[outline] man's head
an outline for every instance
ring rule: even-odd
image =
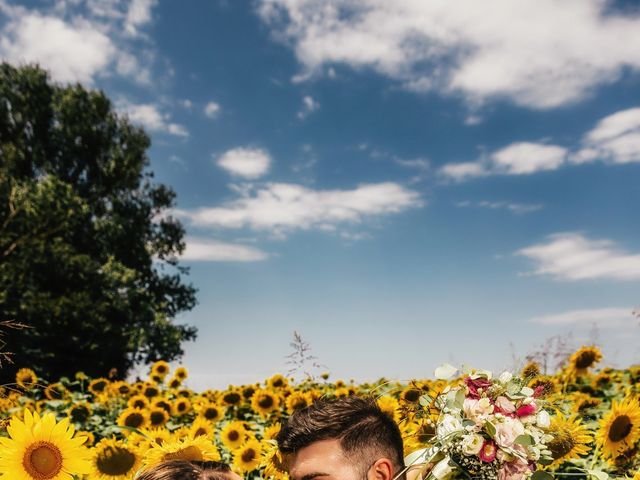
[[[402,438],[398,427],[393,420],[379,408],[374,399],[351,396],[334,400],[321,400],[304,409],[296,411],[282,428],[277,438],[279,449],[284,454],[291,480],[391,480],[403,470],[403,447]]]
[[[243,480],[240,476],[232,472],[228,464],[212,461],[192,461],[174,460],[160,463],[145,470],[136,477],[136,480]]]

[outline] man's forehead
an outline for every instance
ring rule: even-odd
[[[347,461],[338,439],[334,439],[318,441],[300,449],[296,453],[285,455],[285,461],[289,470],[290,477],[295,480],[300,480],[312,474],[318,474],[315,476],[322,476],[321,474],[331,475],[331,470],[342,465]]]

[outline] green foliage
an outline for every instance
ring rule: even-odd
[[[115,113],[108,98],[102,92],[88,90],[79,85],[65,86],[50,83],[45,72],[37,67],[16,68],[4,63],[0,67],[0,320],[12,320],[29,326],[25,329],[8,331],[4,339],[14,354],[15,367],[33,367],[47,379],[73,374],[79,367],[91,375],[106,375],[113,367],[121,377],[136,363],[178,358],[182,353],[181,342],[195,338],[195,328],[172,323],[176,315],[195,306],[195,288],[183,282],[188,270],[177,263],[176,257],[184,248],[182,224],[166,213],[174,204],[174,191],[153,181],[146,154],[150,141],[146,133]],[[0,369],[0,381],[12,381],[13,369]]]

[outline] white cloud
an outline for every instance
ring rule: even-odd
[[[303,104],[302,108],[297,115],[299,119],[303,119],[320,108],[320,104],[310,96],[308,95],[303,97]]]
[[[507,210],[513,213],[519,214],[530,213],[542,209],[544,205],[538,204],[527,204],[512,202],[482,200],[477,202],[465,201],[457,202],[455,205],[459,207],[473,207],[490,209],[495,210]]]
[[[492,154],[491,159],[493,169],[499,172],[511,175],[529,174],[540,171],[550,170],[554,170],[560,167],[564,162],[567,151],[565,148],[559,146],[533,143],[527,142],[521,142],[512,144]]]
[[[570,281],[604,279],[635,281],[640,280],[640,254],[631,254],[621,251],[611,240],[591,240],[578,233],[558,233],[548,237],[547,241],[521,249],[516,253],[532,260],[536,265],[533,275],[548,275],[558,280],[566,280]]]
[[[270,255],[254,247],[238,244],[229,243],[193,237],[186,237],[186,247],[181,259],[187,261],[228,262],[252,262],[266,260]]]
[[[522,175],[558,169],[566,163],[567,149],[561,146],[527,142],[518,142],[509,145],[475,162],[456,163],[446,164],[438,170],[443,177],[456,181],[461,181],[476,177],[491,175]]]
[[[529,320],[532,323],[551,326],[581,326],[590,327],[595,324],[599,327],[604,328],[637,327],[631,308],[623,307],[613,307],[609,308],[574,310],[561,313],[534,317]]]
[[[243,196],[220,207],[204,208],[191,211],[177,211],[176,214],[187,217],[193,225],[201,227],[240,228],[247,227],[256,230],[268,230],[280,235],[287,231],[304,229],[335,230],[336,226],[342,223],[360,223],[367,217],[395,213],[424,205],[419,193],[392,182],[373,184],[366,184],[350,190],[314,190],[297,184],[273,183],[254,191],[237,191]]]
[[[234,175],[249,179],[255,179],[260,177],[267,173],[270,167],[271,159],[267,151],[259,148],[239,147],[230,150],[221,155],[216,164]]]
[[[598,160],[618,164],[634,162],[640,162],[640,107],[635,107],[612,114],[599,121],[593,129],[583,137],[583,148],[570,157],[573,163],[593,162]]]
[[[44,16],[38,13],[24,13],[13,18],[3,29],[0,35],[0,57],[15,64],[28,63],[38,63],[44,68],[48,69],[54,79],[63,82],[79,82],[91,84],[95,76],[109,66],[116,56],[116,48],[108,36],[96,29],[89,22],[79,19],[72,24],[52,16]]]
[[[208,103],[207,103],[204,108],[204,112],[206,116],[213,119],[214,118],[219,114],[220,110],[220,105],[217,103],[212,101]]]
[[[322,73],[328,65],[345,64],[355,69],[368,67],[417,91],[435,89],[446,94],[460,92],[473,104],[491,98],[506,98],[519,105],[541,109],[556,107],[583,99],[598,86],[615,82],[626,68],[637,70],[640,66],[640,16],[609,11],[610,2],[599,0],[542,0],[523,2],[508,0],[463,0],[454,2],[443,0],[422,1],[408,0],[261,0],[258,10],[262,19],[271,27],[274,37],[290,44],[305,70],[296,77],[300,81]]]
[[[128,9],[125,22],[125,31],[131,35],[138,35],[138,28],[150,22],[152,18],[152,10],[158,0],[132,0]]]
[[[132,123],[141,124],[148,130],[152,132],[162,132],[177,136],[188,137],[189,133],[185,127],[179,124],[171,122],[169,114],[162,113],[156,105],[152,104],[137,104],[131,103],[125,100],[116,101],[117,108],[121,114],[127,115],[129,119]]]
[[[15,64],[36,63],[49,71],[53,79],[64,83],[75,82],[93,85],[98,77],[114,75],[132,79],[137,83],[149,85],[151,77],[150,66],[155,55],[152,48],[143,49],[135,44],[135,54],[131,53],[134,47],[126,34],[130,26],[140,27],[151,20],[151,9],[156,0],[134,0],[130,3],[122,0],[83,0],[58,0],[51,5],[36,9],[29,9],[0,0],[0,11],[7,17],[0,30],[0,58]]]

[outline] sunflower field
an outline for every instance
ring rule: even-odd
[[[144,467],[169,459],[220,460],[229,463],[235,471],[246,478],[286,479],[275,441],[281,421],[297,409],[303,408],[322,397],[339,397],[351,395],[374,395],[381,408],[397,421],[403,434],[407,454],[429,444],[438,421],[437,413],[420,414],[424,396],[433,397],[460,383],[460,378],[445,380],[423,379],[402,383],[381,379],[374,383],[355,384],[329,380],[328,374],[298,382],[277,374],[260,383],[196,392],[188,388],[188,370],[181,366],[172,371],[168,363],[160,361],[152,365],[147,379],[131,382],[88,377],[81,372],[50,384],[42,384],[35,372],[27,368],[19,369],[15,385],[0,387],[0,478],[10,480],[48,480],[69,479],[118,480],[132,479]],[[539,395],[551,419],[547,429],[553,440],[547,444],[554,461],[544,469],[557,478],[588,478],[587,470],[602,472],[601,477],[640,479],[640,365],[622,370],[597,367],[602,358],[599,348],[589,346],[576,351],[561,370],[552,375],[544,375],[536,363],[528,363],[520,374]]]

